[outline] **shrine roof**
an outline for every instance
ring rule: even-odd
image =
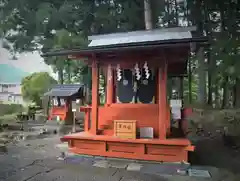
[[[90,43],[87,48],[83,49],[84,48],[78,48],[67,50],[59,49],[61,50],[54,50],[43,54],[44,57],[53,56],[75,55],[80,54],[83,56],[92,56],[92,54],[97,53],[112,52],[128,50],[139,50],[155,48],[160,47],[165,47],[178,46],[181,44],[204,43],[208,42],[207,41],[207,37],[203,36],[197,36],[195,32],[196,32],[196,27],[179,27],[177,28],[169,28],[149,30],[129,32],[108,34],[100,35],[88,36]]]
[[[45,96],[54,97],[69,97],[74,95],[79,92],[82,92],[83,91],[83,87],[85,87],[81,84],[65,84],[61,85],[55,85],[50,89],[51,90],[47,92],[43,95]]]
[[[151,42],[169,40],[174,40],[189,39],[193,37],[191,31],[196,31],[196,27],[190,27],[182,28],[184,27],[180,28],[170,28],[158,29],[139,31],[127,32],[119,33],[115,33],[103,35],[90,36],[87,38],[91,41],[88,47],[96,47],[103,46],[116,45],[120,45],[136,43]]]

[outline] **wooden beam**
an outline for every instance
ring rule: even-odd
[[[99,85],[99,68],[98,64],[96,60],[93,60],[92,63],[92,110],[91,115],[92,113],[91,125],[90,132],[95,135],[97,134],[98,122],[98,111],[99,97],[98,93]]]
[[[159,68],[158,75],[158,96],[159,114],[159,139],[166,139],[166,134],[167,130],[166,129],[167,121],[170,121],[168,120],[167,119],[167,92],[166,88],[167,84],[167,66],[166,61],[165,61],[162,66],[163,67]]]
[[[146,50],[138,51],[140,50],[131,51],[115,52],[111,52],[99,53],[95,55],[101,63],[106,64],[117,62],[118,63],[123,62],[148,61],[148,63],[151,59],[156,64],[157,61],[159,63],[164,55],[163,56],[163,51],[165,51],[165,54],[169,55],[168,61],[170,62],[174,62],[185,61],[188,56],[188,49],[185,48],[187,47],[177,47],[173,48],[169,48],[155,49]],[[89,63],[91,62],[91,58],[87,60],[83,55],[75,55],[71,57],[69,57],[75,60],[77,59],[81,59]]]

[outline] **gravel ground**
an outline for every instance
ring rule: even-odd
[[[135,172],[128,172],[128,171],[115,168],[107,168],[109,169],[94,167],[87,161],[80,164],[67,163],[61,160],[58,160],[58,156],[60,156],[62,150],[55,146],[59,143],[59,139],[56,135],[56,137],[26,141],[22,141],[16,144],[8,144],[8,152],[0,154],[0,161],[1,165],[0,170],[0,181],[65,181],[69,180],[70,181],[108,181],[106,180],[113,181],[128,181],[133,180],[138,181],[147,181],[151,180],[155,181],[164,181],[168,179],[161,177],[152,175],[142,174]]]
[[[90,157],[86,157],[79,162],[67,161],[69,159],[61,160],[58,159],[62,152],[66,151],[66,147],[60,147],[59,136],[48,135],[46,138],[42,138],[19,140],[7,144],[7,148],[4,153],[0,151],[0,181],[68,181],[109,181],[180,181],[202,181],[206,180],[213,181],[240,181],[234,175],[226,171],[211,167],[208,168],[211,174],[212,178],[206,179],[194,177],[175,175],[149,174],[154,169],[147,170],[147,167],[138,171],[127,171],[127,169],[120,168],[124,165],[118,163],[119,168],[114,168],[110,167],[101,168],[97,166],[94,166],[94,160]],[[97,164],[106,165],[106,161]],[[144,164],[148,166],[148,163]]]

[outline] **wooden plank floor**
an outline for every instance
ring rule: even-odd
[[[70,151],[79,154],[83,154],[99,156],[114,157],[130,159],[148,160],[155,161],[175,162],[184,161],[188,161],[188,151],[193,151],[193,147],[191,145],[190,141],[186,139],[168,139],[164,140],[154,139],[121,139],[116,137],[112,137],[101,135],[93,135],[87,132],[83,132],[64,136],[61,140],[64,141],[68,141]]]

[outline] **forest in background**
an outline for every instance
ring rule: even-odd
[[[0,35],[3,40],[3,46],[12,52],[13,57],[16,59],[19,53],[37,51],[41,53],[54,49],[80,47],[86,47],[88,43],[87,38],[88,35],[149,29],[188,26],[196,26],[199,34],[207,35],[209,39],[209,45],[201,49],[197,52],[192,52],[188,61],[188,76],[184,80],[184,90],[185,102],[191,104],[223,109],[228,108],[240,108],[240,102],[240,66],[240,10],[239,12],[240,2],[237,0],[129,0],[67,0],[63,1],[55,0],[0,0]],[[91,71],[80,61],[75,60],[69,61],[67,57],[52,57],[43,59],[49,65],[58,73],[59,83],[77,83],[81,82],[89,85],[91,78]]]

